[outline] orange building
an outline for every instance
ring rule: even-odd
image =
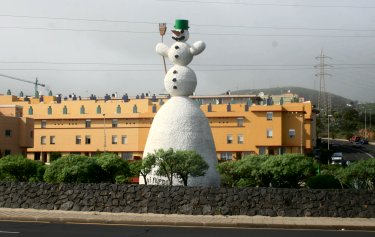
[[[23,110],[22,106],[11,104],[0,104],[0,159],[2,156],[20,154],[26,156],[27,152],[27,148],[33,147],[34,127],[34,120],[31,118],[27,118],[23,117]]]
[[[104,151],[117,153],[125,159],[137,159],[141,158],[151,124],[156,113],[167,100],[167,96],[149,97],[145,96],[119,99],[110,97],[85,99],[75,97],[62,99],[61,97],[45,96],[41,99],[35,98],[26,99],[13,96],[0,96],[0,105],[5,103],[23,107],[23,115],[35,120],[34,146],[27,149],[27,158],[49,162],[51,153],[58,152],[65,154],[73,153],[91,156],[98,152]],[[316,140],[315,129],[315,114],[311,102],[295,103],[286,103],[279,105],[264,105],[260,97],[252,95],[221,95],[219,96],[192,96],[201,106],[210,123],[216,147],[218,159],[223,160],[239,159],[247,154],[267,154],[300,153],[310,152],[315,145]]]

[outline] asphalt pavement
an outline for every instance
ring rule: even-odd
[[[98,212],[84,212],[51,210],[19,209],[5,208],[0,208],[0,221],[25,222],[60,223],[91,224],[126,225],[161,226],[198,227],[212,227],[255,228],[272,228],[295,229],[314,229],[337,230],[358,230],[375,231],[375,218],[342,218],[320,217],[280,217],[258,216],[225,216],[217,215],[213,216],[207,215],[180,215],[174,214],[170,215],[158,214],[116,213]]]

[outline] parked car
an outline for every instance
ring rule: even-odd
[[[362,143],[361,140],[351,143],[354,144],[352,146],[356,148],[361,148],[362,147]]]
[[[350,138],[349,141],[351,143],[359,142],[361,139],[361,137],[359,136],[354,136]]]
[[[342,152],[335,152],[331,157],[331,164],[337,164],[342,165],[346,164],[346,161],[344,160]]]
[[[369,144],[367,139],[361,139],[361,144]]]

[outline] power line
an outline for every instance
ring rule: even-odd
[[[107,19],[98,19],[82,18],[78,18],[58,17],[52,17],[40,16],[20,15],[4,14],[0,14],[0,17],[4,17],[23,18],[36,19],[55,20],[74,21],[79,21],[98,22],[118,23],[143,24],[150,24],[154,25],[158,23],[155,22],[139,21],[137,21],[119,20]]]
[[[155,31],[140,31],[120,30],[110,30],[90,29],[83,29],[63,28],[55,28],[35,27],[29,27],[9,26],[0,26],[0,28],[5,29],[14,29],[33,30],[40,30],[59,31],[64,31],[83,32],[91,32],[110,33],[126,33],[145,34],[155,34],[159,32]]]
[[[287,4],[267,3],[256,3],[236,2],[230,2],[210,1],[189,0],[158,0],[156,1],[169,2],[187,3],[191,3],[198,4],[196,3],[203,4],[214,4],[231,5],[235,5],[256,6],[266,6],[273,7],[271,6],[280,7],[294,7],[313,8],[348,8],[369,9],[374,9],[375,7],[375,6],[366,6],[346,5],[322,5],[302,4]]]
[[[375,35],[324,35],[302,34],[250,34],[228,33],[200,33],[196,32],[195,35],[214,36],[231,36],[254,37],[307,37],[322,38],[320,37],[327,38],[375,38]],[[158,31],[141,31],[119,30],[111,30],[89,29],[84,29],[62,28],[56,28],[34,27],[30,27],[8,26],[0,26],[1,29],[12,29],[33,30],[37,30],[60,31],[84,32],[114,33],[123,33],[146,34],[158,34]]]
[[[341,31],[370,32],[375,31],[375,29],[359,29],[337,28],[322,28],[300,27],[287,27],[265,26],[256,26],[234,25],[230,25],[208,24],[191,24],[192,26],[205,27],[209,27],[232,28],[241,28],[260,29],[264,29],[287,30],[299,30],[322,31]],[[138,24],[142,24],[157,25],[157,22],[139,21],[118,20],[108,19],[79,18],[55,17],[38,16],[22,15],[0,14],[0,17],[8,17],[19,18],[36,19],[53,20],[76,21],[101,22],[112,23],[117,23]]]

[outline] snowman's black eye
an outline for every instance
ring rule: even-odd
[[[181,30],[181,34],[185,33],[184,32],[184,30]]]
[[[176,44],[175,49],[179,49],[179,45],[178,47]]]

